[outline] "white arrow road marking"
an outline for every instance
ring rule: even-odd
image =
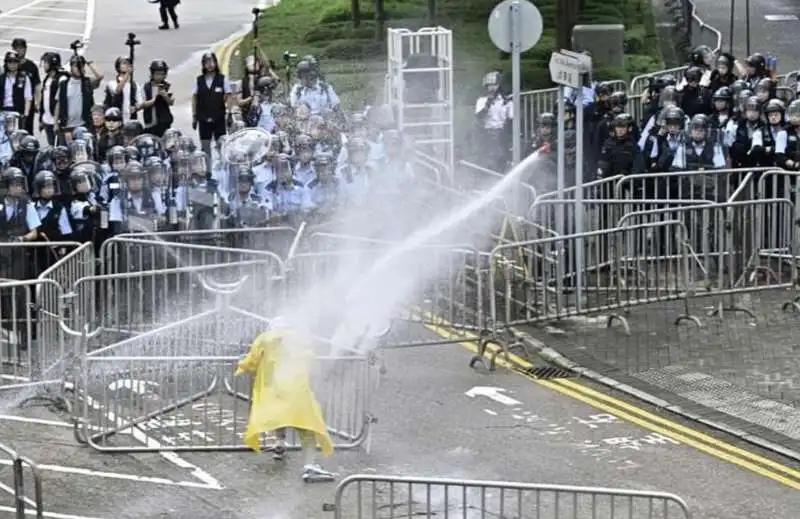
[[[146,395],[151,393],[151,389],[155,389],[159,387],[159,385],[152,381],[147,381],[131,379],[123,379],[110,383],[107,388],[111,391],[117,391],[121,389],[127,389],[141,395]]]
[[[487,387],[477,386],[465,392],[465,395],[471,398],[482,396],[507,406],[521,405],[521,402],[504,394],[505,389],[494,387]]]

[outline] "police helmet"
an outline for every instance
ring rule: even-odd
[[[621,91],[617,91],[612,93],[609,99],[610,106],[615,107],[623,108],[627,105],[628,99],[627,93]]]
[[[754,53],[748,57],[745,61],[746,66],[750,67],[755,69],[756,74],[760,74],[766,72],[766,58],[760,53]]]
[[[304,134],[299,134],[295,139],[295,148],[299,149],[304,148],[311,148],[313,145],[313,140],[308,135]]]
[[[129,177],[143,176],[145,172],[144,168],[141,162],[134,160],[130,160],[126,166],[124,174]]]
[[[738,79],[731,84],[730,88],[732,92],[735,97],[743,90],[748,89],[748,85],[744,80]]]
[[[765,104],[764,109],[765,114],[777,113],[784,114],[786,108],[785,107],[784,102],[778,99],[771,99]]]
[[[256,90],[263,93],[267,91],[271,91],[277,86],[277,82],[273,77],[268,75],[269,76],[263,76],[259,78],[256,83]]]
[[[668,104],[677,105],[679,101],[679,94],[677,90],[674,86],[666,86],[661,92],[659,99],[659,106],[664,107]]]
[[[713,50],[709,46],[705,45],[700,45],[693,49],[690,55],[690,63],[695,66],[701,67],[707,65],[710,61],[713,56]]]
[[[124,148],[126,157],[128,161],[138,161],[140,157],[140,153],[138,148],[134,146],[127,146]]]
[[[315,154],[313,159],[316,166],[329,166],[333,163],[333,158],[331,154],[327,152],[319,152]]]
[[[26,154],[31,155],[37,154],[40,150],[40,144],[38,140],[34,137],[30,135],[25,135],[22,139],[19,144],[19,151]]]
[[[613,84],[609,82],[602,82],[597,85],[595,89],[595,93],[598,97],[601,96],[609,96],[614,92]]]
[[[54,163],[59,169],[67,167],[69,163],[70,157],[70,153],[68,147],[61,145],[57,145],[52,151],[51,157]]]
[[[122,122],[123,118],[120,108],[112,107],[105,110],[104,115],[105,120],[109,122]]]
[[[152,74],[156,72],[161,72],[168,73],[169,68],[166,62],[162,59],[153,59],[150,64],[149,69]]]
[[[777,83],[771,78],[766,77],[760,79],[756,84],[754,90],[755,94],[764,93],[773,98],[777,87]]]
[[[8,167],[3,171],[2,180],[3,187],[8,188],[13,185],[21,186],[27,191],[27,177],[21,169],[16,167]]]
[[[728,87],[720,87],[714,92],[712,97],[714,101],[724,101],[730,103],[733,99],[733,94],[732,90]]]
[[[787,116],[792,119],[800,118],[800,100],[793,100],[789,105],[787,111]]]
[[[685,122],[685,114],[683,110],[678,107],[672,106],[663,109],[662,114],[662,118],[665,124],[670,125],[677,125],[683,129]]]
[[[121,128],[122,133],[124,137],[128,139],[132,139],[138,136],[143,132],[143,128],[142,124],[138,121],[133,120],[124,123]]]
[[[620,113],[613,118],[611,122],[612,127],[617,128],[629,128],[632,123],[632,116],[627,113]]]
[[[690,130],[707,130],[710,126],[708,117],[704,114],[700,113],[693,116],[690,122]]]
[[[744,111],[750,111],[761,112],[761,103],[759,99],[755,96],[751,95],[746,100],[743,107]]]
[[[703,69],[697,66],[692,66],[687,69],[684,73],[684,78],[687,83],[698,83],[701,81],[703,74]]]
[[[309,76],[313,71],[313,67],[310,61],[302,60],[297,63],[296,68],[296,73],[299,78],[304,78]]]
[[[42,188],[48,185],[53,185],[54,187],[58,185],[56,176],[52,171],[46,170],[42,170],[37,173],[34,178],[34,191],[38,194]]]

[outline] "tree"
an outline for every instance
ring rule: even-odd
[[[375,38],[376,42],[382,42],[384,38],[385,21],[387,17],[385,10],[385,0],[374,0],[374,13],[376,25]]]
[[[431,25],[435,25],[436,21],[436,10],[437,4],[436,0],[427,0],[428,12],[428,23]]]
[[[574,0],[557,0],[556,19],[556,43],[559,48],[568,49],[572,49],[572,30],[577,21],[580,4]]]
[[[351,0],[351,16],[353,23],[354,27],[360,27],[362,17],[360,7],[360,0]]]

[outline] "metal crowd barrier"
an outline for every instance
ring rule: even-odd
[[[230,376],[256,336],[269,327],[267,316],[276,314],[276,310],[259,307],[266,294],[276,294],[253,285],[252,278],[244,274],[237,283],[222,283],[212,279],[218,271],[229,272],[231,268],[260,275],[272,268],[272,261],[268,259],[232,264],[171,269],[194,276],[214,301],[203,310],[196,307],[190,316],[173,317],[166,315],[163,324],[99,348],[92,344],[93,335],[100,332],[100,328],[83,334],[80,359],[74,384],[75,400],[76,438],[97,450],[107,452],[206,451],[248,450],[242,441],[249,410],[249,378],[231,380]],[[375,382],[373,358],[367,356],[344,355],[317,357],[314,362],[319,375],[310,377],[337,446],[341,449],[356,448],[366,441],[372,419],[369,414],[369,398]],[[136,445],[109,439],[135,428],[158,440]],[[86,285],[100,280],[99,276],[79,283]],[[161,270],[142,274],[157,275]],[[289,447],[300,448],[295,441]]]
[[[493,263],[500,266],[490,270],[488,288],[491,320],[495,333],[502,333],[506,327],[558,320],[563,318],[600,312],[613,312],[609,318],[609,324],[616,320],[627,330],[628,324],[622,310],[659,301],[682,301],[685,311],[677,319],[697,321],[688,311],[688,303],[693,294],[689,276],[690,251],[685,242],[687,231],[683,223],[676,219],[580,233],[496,247],[491,253]],[[526,264],[522,265],[508,259],[507,250],[520,247],[526,249]]]
[[[19,454],[14,450],[6,445],[0,444],[0,467],[9,467],[12,477],[10,486],[6,484],[4,480],[0,482],[0,492],[6,492],[10,494],[13,500],[13,506],[7,509],[0,507],[0,511],[5,511],[15,514],[16,519],[23,519],[30,516],[34,516],[38,519],[43,519],[45,515],[43,502],[42,481],[40,470],[36,464],[26,457]],[[33,488],[32,493],[28,490],[31,484]],[[30,478],[25,476],[30,472]],[[0,472],[6,472],[3,468]]]
[[[576,486],[475,480],[374,475],[352,475],[341,481],[336,488],[334,502],[323,506],[324,511],[333,512],[334,519],[376,519],[383,517],[439,516],[469,518],[474,517],[534,517],[542,519],[691,519],[692,515],[686,502],[676,495],[663,492]]]

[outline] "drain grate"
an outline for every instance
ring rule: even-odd
[[[534,367],[528,370],[527,373],[537,379],[547,380],[558,379],[571,378],[575,376],[572,372],[553,366],[540,366],[538,367]]]

